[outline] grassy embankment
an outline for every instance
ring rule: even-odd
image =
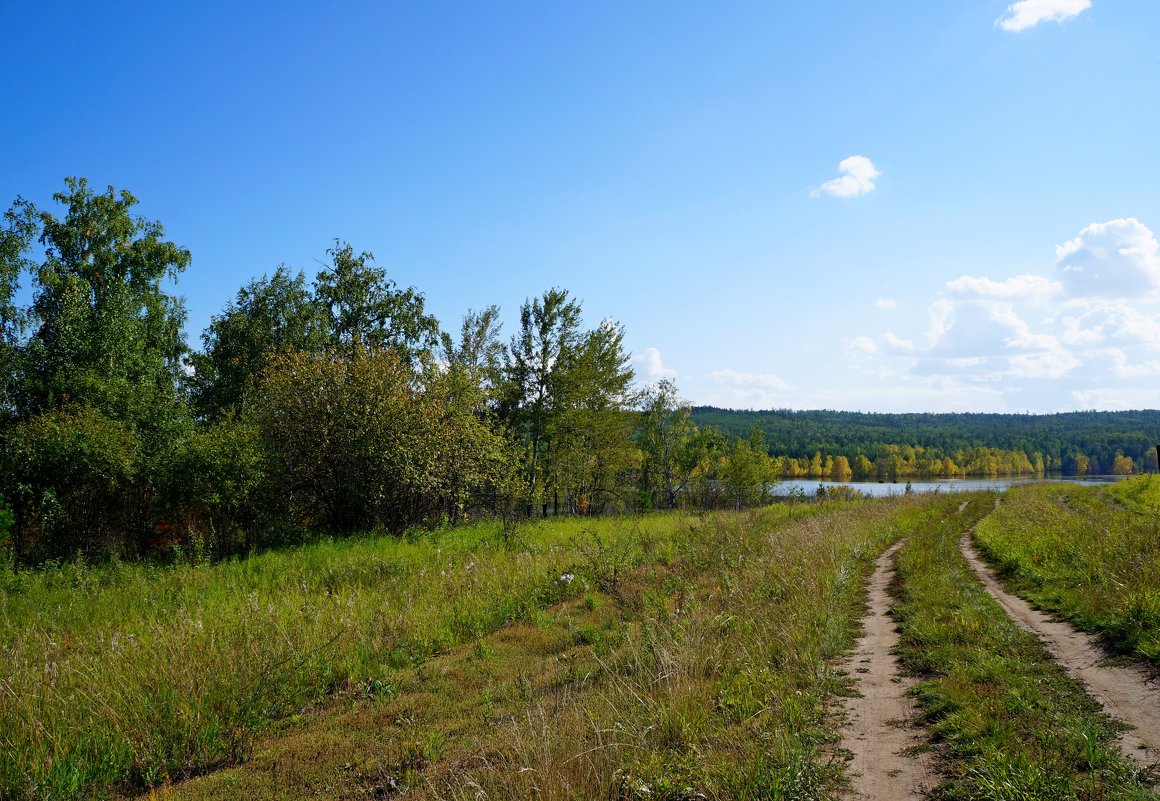
[[[999,509],[977,528],[976,538],[984,556],[994,564],[1009,589],[1085,630],[1101,634],[1115,652],[1147,659],[1160,667],[1160,476],[1147,475],[1129,479],[1101,490],[1070,486],[1031,486],[1009,491]]]
[[[965,512],[947,516],[940,526],[915,534],[899,552],[895,591],[899,600],[896,611],[902,635],[901,654],[904,667],[922,679],[916,695],[935,736],[946,744],[944,767],[948,777],[937,796],[956,799],[1025,799],[1029,801],[1065,801],[1069,799],[1155,799],[1136,769],[1123,759],[1115,742],[1119,729],[1089,696],[1053,662],[1036,638],[1018,629],[977,580],[958,550],[961,533],[990,509],[994,496],[974,496]],[[978,526],[996,529],[995,514]],[[1011,502],[1020,503],[1020,493]]]
[[[529,527],[518,543],[504,544],[490,527],[462,529],[414,542],[378,539],[330,543],[218,565],[86,567],[79,565],[2,577],[0,620],[4,684],[0,700],[0,797],[71,798],[156,786],[249,759],[251,763],[183,785],[182,794],[285,797],[331,787],[335,797],[410,784],[415,794],[476,785],[497,796],[590,797],[612,794],[680,797],[686,787],[704,786],[720,797],[775,797],[833,775],[820,755],[826,699],[840,682],[826,664],[849,645],[864,573],[876,551],[929,514],[927,501],[901,499],[891,502],[782,507],[748,515],[653,516],[640,521],[568,521]]]

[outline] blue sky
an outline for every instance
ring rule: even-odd
[[[130,190],[194,260],[177,287],[187,300],[191,343],[244,282],[284,263],[313,275],[335,236],[372,253],[400,284],[416,286],[448,330],[468,308],[500,304],[510,337],[524,299],[557,285],[581,299],[590,325],[608,316],[624,323],[641,382],[670,376],[693,402],[745,408],[836,408],[878,411],[1034,411],[1160,407],[1160,139],[1160,4],[1150,0],[983,0],[788,3],[542,2],[477,3],[7,3],[0,10],[0,67],[7,79],[0,119],[0,205],[21,195],[45,206],[68,174]]]

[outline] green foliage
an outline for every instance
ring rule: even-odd
[[[446,333],[441,335],[443,357],[450,370],[463,372],[467,381],[480,389],[489,397],[498,390],[505,349],[499,338],[499,306],[492,305],[479,312],[470,309],[462,319],[460,335],[457,343]]]
[[[174,279],[190,262],[189,252],[165,240],[162,225],[131,215],[136,199],[126,191],[95,194],[84,179],[69,178],[67,191],[53,197],[68,210],[62,219],[45,210],[36,212],[37,235],[44,252],[43,261],[32,266],[34,299],[29,314],[34,330],[24,349],[23,400],[35,410],[71,403],[89,404],[116,419],[132,420],[149,415],[148,405],[139,402],[139,390],[173,390],[186,347],[181,334],[185,314],[181,301],[163,291],[161,282]]]
[[[249,382],[265,368],[273,354],[295,351],[317,352],[325,348],[329,334],[326,313],[312,296],[303,274],[293,275],[281,265],[273,275],[252,281],[238,291],[237,295],[219,315],[215,315],[203,335],[203,352],[192,355],[191,362],[195,370],[191,383],[194,409],[203,417],[217,417],[229,409],[239,407]]]
[[[905,448],[928,450],[929,460],[951,458],[957,453],[982,448],[1022,454],[1029,464],[1025,467],[996,465],[994,469],[1036,471],[1035,454],[1041,455],[1045,470],[1067,474],[1112,472],[1117,449],[1140,465],[1155,465],[1154,446],[1160,442],[1160,411],[1078,412],[1044,415],[998,414],[878,414],[842,411],[798,411],[792,410],[738,411],[697,406],[691,416],[698,427],[716,427],[734,436],[744,436],[752,424],[761,426],[776,455],[808,459],[815,453],[847,455],[852,467],[860,453],[873,463]],[[990,466],[982,456],[966,471],[983,475]],[[878,478],[874,475],[861,475],[854,469],[855,478]]]
[[[121,535],[129,523],[127,508],[138,466],[138,440],[124,424],[111,420],[89,406],[57,411],[47,411],[16,425],[9,433],[5,445],[3,478],[5,495],[12,501],[18,522],[12,542],[17,558],[77,554],[104,554],[122,549]]]
[[[186,350],[181,330],[185,315],[182,302],[163,289],[189,264],[190,253],[165,239],[162,225],[131,214],[137,200],[126,191],[92,192],[84,179],[70,178],[54,199],[66,208],[63,218],[18,199],[5,216],[5,227],[0,233],[0,322],[3,326],[0,360],[5,370],[3,409],[6,470],[1,481],[17,516],[14,550],[20,558],[138,551],[148,527],[164,461],[189,420],[178,386],[182,357]],[[15,307],[13,293],[22,274],[31,277],[31,307]]]
[[[351,245],[336,239],[334,247],[327,251],[332,260],[331,268],[319,272],[315,284],[315,297],[328,316],[330,337],[335,346],[355,351],[362,349],[398,348],[407,358],[414,359],[430,355],[439,342],[439,328],[435,318],[425,313],[423,295],[413,288],[399,289],[393,280],[387,278],[385,270],[374,265],[372,253],[362,252],[356,256]]]
[[[626,488],[622,478],[633,456],[629,440],[631,422],[628,412],[634,401],[631,389],[633,374],[623,343],[624,328],[608,320],[588,332],[581,331],[581,307],[566,291],[553,288],[522,305],[520,333],[512,338],[504,371],[498,412],[525,447],[524,468],[526,478],[528,515],[537,503],[545,517],[550,509],[586,513],[602,510]]]
[[[257,546],[275,543],[281,525],[270,498],[272,491],[260,429],[253,423],[231,416],[190,431],[178,441],[166,465],[163,519],[155,523],[152,550],[159,553],[168,548],[195,548],[219,556],[240,550],[248,551]]]
[[[691,407],[680,397],[674,382],[664,380],[645,391],[641,403],[642,410],[638,419],[635,440],[643,455],[641,471],[642,489],[646,493],[649,505],[676,509],[679,493],[683,492],[707,455],[707,443],[691,420]]]
[[[418,373],[395,351],[356,351],[347,356],[294,353],[275,356],[253,392],[253,414],[270,458],[269,470],[292,521],[323,532],[348,533],[379,528],[400,532],[411,525],[460,516],[475,496],[502,479],[506,453],[503,441],[469,403],[464,403],[453,378],[439,372]]]

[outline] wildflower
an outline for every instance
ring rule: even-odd
[[[570,585],[575,579],[575,575],[571,573],[564,573],[559,578],[559,582],[566,585]]]

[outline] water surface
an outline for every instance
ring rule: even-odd
[[[933,492],[1004,491],[1014,485],[1037,482],[1093,485],[1106,484],[1121,480],[1124,476],[1101,475],[1080,478],[1072,477],[1011,477],[940,479],[912,479],[908,482],[912,492]],[[838,486],[851,488],[867,495],[878,497],[905,493],[908,483],[905,479],[895,483],[871,481],[835,481],[812,479],[786,479],[772,486],[771,491],[776,496],[788,496],[803,493],[808,496],[816,495],[819,484],[827,489]]]

